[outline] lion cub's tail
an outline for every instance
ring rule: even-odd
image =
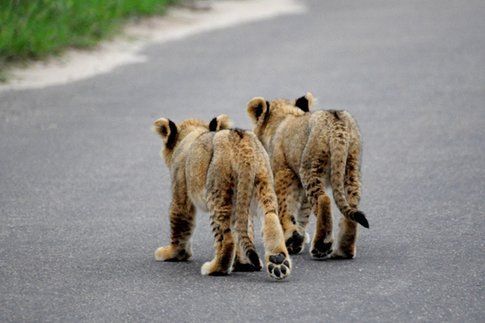
[[[366,228],[369,228],[369,224],[364,213],[356,208],[350,206],[347,200],[346,195],[344,181],[349,144],[349,137],[346,131],[337,131],[340,130],[344,130],[346,126],[345,126],[344,122],[339,122],[336,127],[336,134],[332,135],[330,139],[330,145],[331,173],[330,178],[333,195],[336,204],[343,215],[349,219],[354,221],[360,224]]]
[[[235,229],[238,241],[244,253],[253,265],[257,268],[261,268],[261,264],[253,242],[248,233],[250,210],[250,206],[253,195],[256,171],[254,167],[254,148],[247,135],[241,138],[238,156],[237,185],[237,191],[235,211]]]

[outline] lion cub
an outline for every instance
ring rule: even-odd
[[[170,170],[172,182],[172,199],[170,209],[171,243],[167,246],[158,248],[155,252],[155,259],[161,261],[184,261],[191,257],[190,239],[194,228],[195,216],[195,206],[210,213],[212,230],[215,238],[215,256],[213,260],[204,264],[201,269],[202,275],[228,275],[232,270],[249,271],[261,271],[261,264],[253,243],[253,237],[251,221],[252,213],[250,205],[257,205],[264,211],[263,234],[267,272],[275,279],[283,279],[290,275],[291,263],[285,243],[283,232],[277,213],[278,208],[271,169],[266,151],[252,132],[236,129],[229,129],[230,122],[227,116],[222,115],[213,119],[210,124],[194,119],[186,120],[177,125],[170,120],[163,118],[154,121],[154,129],[162,137],[164,144],[161,154]]]
[[[296,100],[277,99],[269,102],[260,97],[253,98],[248,104],[247,111],[255,126],[254,131],[269,153],[275,178],[275,189],[278,199],[280,220],[282,224],[288,249],[291,254],[301,253],[305,238],[305,230],[312,208],[317,218],[315,234],[313,238],[310,254],[313,258],[322,259],[329,257],[338,258],[354,258],[356,251],[357,222],[368,229],[369,225],[364,213],[358,210],[361,191],[360,172],[361,138],[357,123],[348,112],[331,110],[308,112],[314,100],[312,94],[308,93]],[[334,201],[343,215],[340,223],[339,242],[337,249],[332,253],[333,236],[332,231],[333,227],[331,211],[331,201],[325,190],[328,185],[332,188]]]

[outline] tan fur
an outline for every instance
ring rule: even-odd
[[[311,255],[319,259],[328,257],[332,251],[333,238],[332,234],[333,224],[331,212],[331,200],[324,189],[329,186],[332,188],[334,200],[344,216],[340,225],[339,246],[332,256],[336,257],[351,258],[355,256],[355,243],[357,232],[356,221],[367,227],[368,223],[363,213],[357,209],[360,198],[360,162],[361,146],[360,133],[356,122],[348,112],[331,110],[326,111],[306,112],[314,101],[313,95],[309,92],[303,97],[296,100],[276,99],[269,104],[264,98],[257,97],[248,102],[248,113],[255,126],[254,131],[269,153],[275,178],[275,189],[278,199],[280,218],[285,234],[286,243],[290,253],[298,253],[302,251],[306,225],[312,208],[317,218],[316,231],[312,241]]]
[[[210,125],[200,120],[187,120],[177,125],[167,119],[160,119],[154,122],[155,131],[162,136],[164,147],[161,154],[170,170],[172,181],[172,200],[170,209],[171,243],[167,246],[158,248],[155,253],[156,260],[171,261],[187,260],[191,256],[190,241],[194,226],[196,207],[209,212],[211,217],[211,225],[215,239],[215,256],[213,260],[204,264],[201,270],[203,275],[226,275],[232,270],[261,270],[261,265],[253,244],[251,204],[253,200],[263,211],[264,217],[263,234],[267,270],[274,279],[283,279],[290,274],[291,264],[277,212],[277,203],[268,155],[259,141],[252,132],[235,129],[224,129],[231,124],[227,116],[221,115],[211,121]]]

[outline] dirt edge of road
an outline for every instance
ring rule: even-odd
[[[166,15],[162,16],[143,19],[135,23],[128,24],[121,35],[112,40],[103,42],[92,50],[69,49],[63,55],[40,62],[34,62],[24,67],[13,67],[8,71],[9,81],[4,84],[0,84],[0,91],[7,90],[34,89],[63,84],[88,78],[100,74],[107,73],[122,65],[145,62],[148,58],[141,53],[144,47],[156,43],[161,43],[186,37],[195,34],[248,22],[275,17],[281,15],[302,13],[306,8],[295,0],[248,0],[246,1],[217,1],[213,2],[210,10],[202,11],[196,11],[185,8],[175,7],[169,9]]]

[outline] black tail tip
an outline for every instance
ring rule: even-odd
[[[369,224],[364,213],[360,211],[355,211],[357,212],[353,213],[353,217],[354,221],[355,221],[363,226],[363,227],[368,228],[369,228]]]
[[[261,270],[261,263],[258,255],[256,251],[252,249],[249,249],[246,254],[250,261],[252,265],[258,269],[259,270]]]

